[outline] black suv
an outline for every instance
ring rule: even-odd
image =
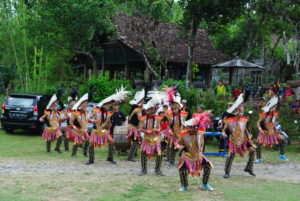
[[[43,115],[45,109],[48,103],[51,98],[51,95],[41,95],[19,94],[10,94],[5,100],[2,106],[1,125],[4,130],[9,133],[14,131],[14,129],[31,129],[35,130],[40,134],[43,130],[43,124],[39,122],[39,118]]]

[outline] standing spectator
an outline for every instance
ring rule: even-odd
[[[110,132],[113,136],[114,132],[113,134],[114,128],[115,126],[119,126],[124,125],[122,124],[126,121],[126,117],[124,113],[124,111],[123,113],[120,109],[119,111],[119,106],[117,102],[116,101],[113,105],[113,116],[112,114],[110,121],[111,119],[111,127]]]
[[[218,84],[215,89],[215,92],[217,95],[222,97],[226,95],[226,88],[222,80],[219,80]]]
[[[300,86],[296,88],[295,93],[295,98],[296,100],[300,100]]]
[[[197,108],[197,113],[195,114],[202,114],[200,113],[204,112],[204,106],[202,105],[198,105]],[[194,118],[194,115],[193,116]]]
[[[192,115],[191,112],[187,107],[187,101],[186,100],[182,100],[181,104],[183,105],[182,110],[183,111],[187,112],[188,114],[186,118],[186,120],[187,120],[191,119]]]
[[[235,87],[234,91],[233,92],[233,97],[235,101],[242,92],[241,91],[241,89],[240,91],[238,87]]]
[[[292,105],[292,109],[294,114],[300,114],[300,100],[296,100],[296,103]]]

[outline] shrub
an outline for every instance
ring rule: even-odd
[[[202,105],[208,110],[213,110],[213,113],[218,116],[223,114],[222,113],[226,110],[226,105],[230,100],[229,98],[221,99],[219,100],[215,94],[213,92],[209,91],[203,91],[193,88],[192,88],[188,90],[185,89],[185,81],[179,80],[174,80],[171,79],[164,81],[162,86],[160,87],[161,89],[165,86],[177,85],[179,86],[179,90],[178,90],[181,95],[182,99],[186,99],[188,103],[188,107],[192,112],[196,112],[197,105]]]
[[[116,89],[122,86],[120,85],[122,85],[127,89],[125,90],[133,91],[131,83],[131,81],[127,80],[109,80],[108,76],[92,76],[87,82],[80,86],[79,90],[81,95],[85,93],[89,92],[91,86],[95,90],[95,94],[93,97],[92,101],[95,102],[99,102],[109,96],[115,93]]]

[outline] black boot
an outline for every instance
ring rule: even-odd
[[[167,143],[166,154],[166,161],[170,161],[170,147]]]
[[[65,135],[64,137],[64,145],[65,151],[69,151],[69,140]]]
[[[78,148],[78,145],[76,144],[74,144],[72,150],[72,154],[71,155],[72,157],[76,157]]]
[[[211,167],[209,163],[206,163],[204,166],[202,183],[206,185],[207,184],[208,184],[209,179],[211,171]]]
[[[230,176],[231,167],[235,156],[236,155],[232,154],[231,155],[227,157],[225,165],[225,173],[223,177],[225,178],[229,178]]]
[[[89,148],[89,161],[85,164],[88,165],[89,165],[94,163],[95,152],[94,154],[94,146],[90,145]]]
[[[164,176],[165,175],[161,172],[160,168],[161,170],[162,156],[163,155],[157,155],[156,158],[156,160],[155,173],[160,176]]]
[[[279,143],[280,156],[281,155],[285,155],[286,149],[286,144],[284,140],[283,141]]]
[[[147,157],[146,152],[141,152],[141,160],[142,172],[141,170],[140,175],[144,175],[147,174]]]
[[[135,159],[134,161],[134,156],[138,146],[138,141],[133,141],[131,147],[131,148],[128,155],[128,161],[135,162],[137,161]]]
[[[183,188],[187,188],[188,186],[187,170],[187,169],[184,164],[183,167],[182,166],[179,170],[179,173],[181,185]]]
[[[169,154],[169,166],[171,167],[175,166],[175,161],[174,163],[175,159],[175,149],[172,145],[172,147],[170,147]]]
[[[62,143],[62,136],[60,136],[57,140],[57,142],[55,150],[56,151],[59,153],[62,153],[60,149],[60,147]]]
[[[260,160],[261,160],[262,156],[262,145],[258,144],[256,150],[256,158]]]
[[[87,154],[89,146],[89,141],[85,141],[83,145],[83,155],[85,156],[89,156]]]
[[[107,161],[111,162],[112,164],[116,164],[116,160],[115,162],[113,158],[114,149],[114,145],[109,145],[108,150],[108,154]]]
[[[253,171],[253,165],[255,156],[255,152],[254,151],[249,153],[249,157],[248,162],[245,169],[244,170],[244,171],[249,173],[250,175],[255,176],[256,176]]]
[[[46,150],[49,154],[51,151],[51,141],[46,141]]]

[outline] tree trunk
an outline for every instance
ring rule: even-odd
[[[145,83],[147,83],[151,82],[151,74],[152,72],[155,76],[160,77],[160,75],[152,68],[150,63],[146,55],[144,54],[146,53],[143,53],[144,61],[146,65],[146,70],[144,76]]]
[[[186,89],[190,89],[192,81],[192,70],[193,60],[194,52],[195,40],[197,31],[197,27],[196,29],[193,29],[192,34],[191,34],[188,46],[188,59],[187,63],[186,78]]]
[[[284,47],[284,51],[286,55],[287,65],[290,65],[291,64],[291,60],[290,55],[288,44],[288,40],[286,36],[286,32],[284,30],[283,33],[283,39]]]

